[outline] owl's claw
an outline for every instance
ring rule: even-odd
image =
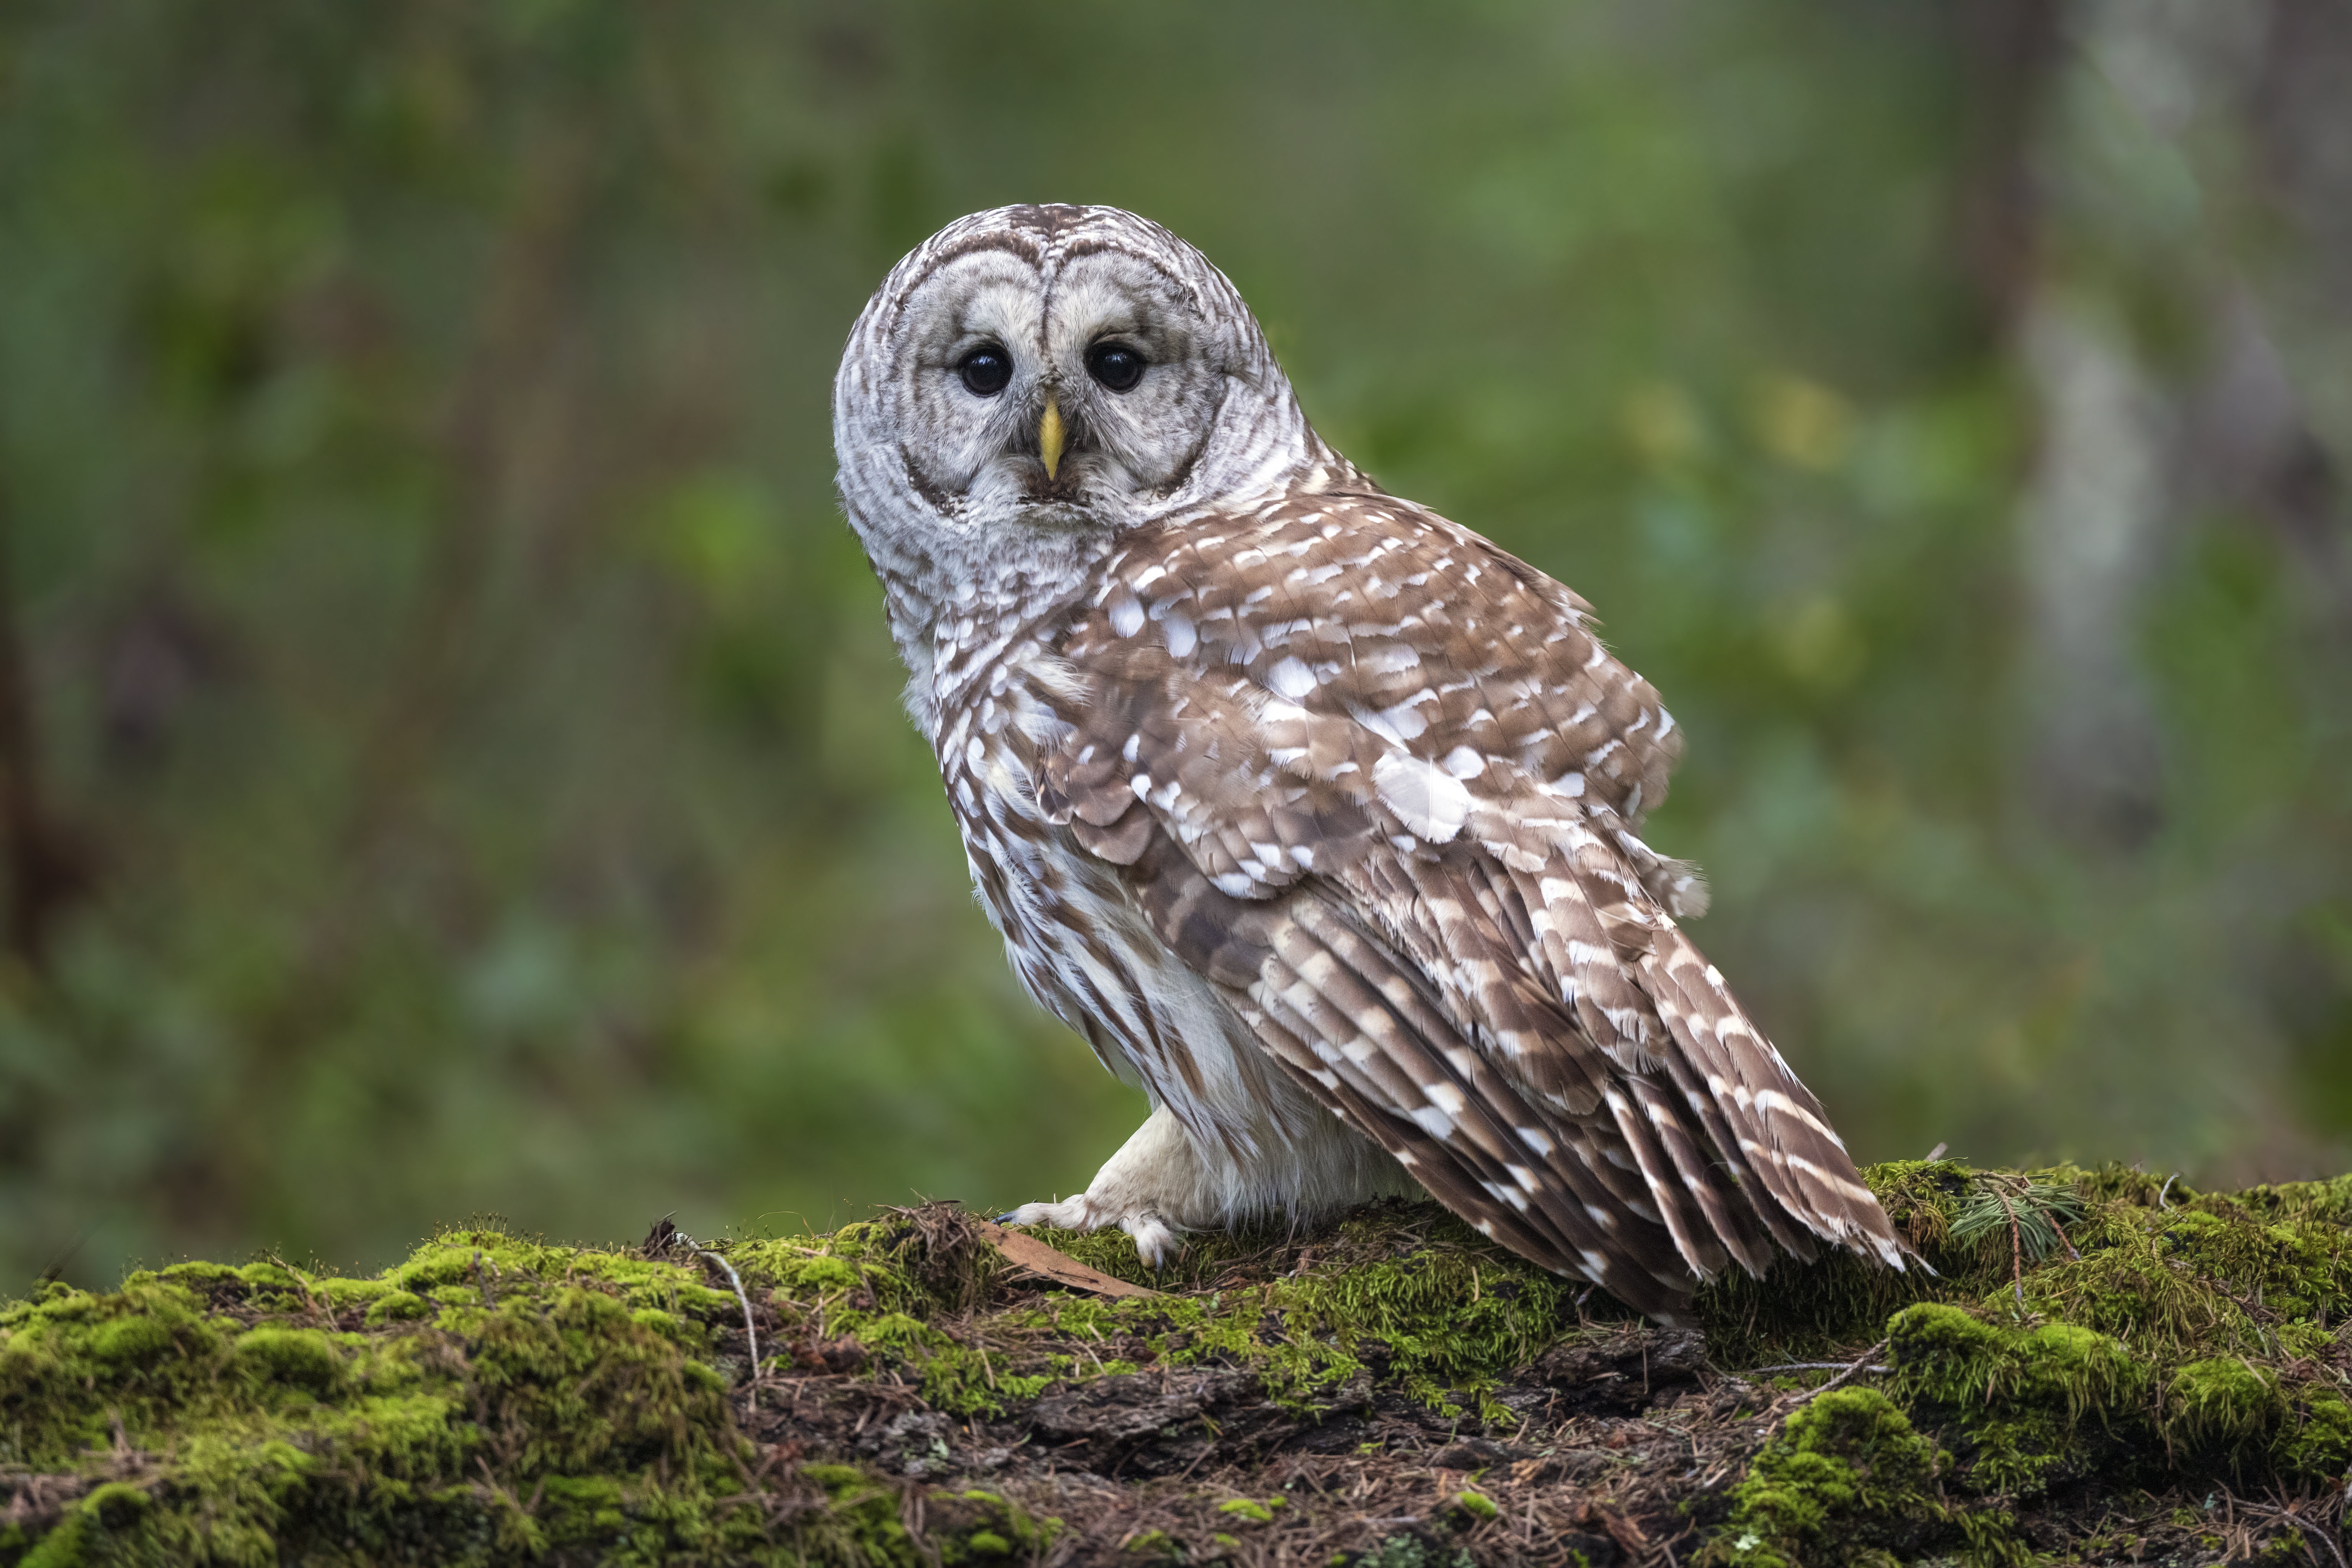
[[[1085,1231],[1096,1228],[1106,1221],[1094,1215],[1084,1194],[1057,1203],[1035,1202],[1024,1205],[999,1216],[998,1224],[1019,1226],[1042,1226]]]
[[[1163,1274],[1181,1245],[1178,1233],[1158,1213],[1147,1210],[1119,1217],[1118,1223],[1134,1240],[1139,1258],[1158,1278]]]

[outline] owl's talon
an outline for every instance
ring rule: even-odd
[[[996,1223],[1015,1226],[1046,1226],[1054,1228],[1089,1231],[1109,1222],[1108,1216],[1096,1215],[1083,1194],[1060,1202],[1031,1202],[1002,1215]]]
[[[1147,1209],[1122,1215],[1117,1222],[1134,1240],[1139,1258],[1157,1277],[1162,1274],[1181,1244],[1177,1231],[1157,1212]]]

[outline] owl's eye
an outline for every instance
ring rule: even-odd
[[[992,396],[1003,390],[1012,377],[1013,366],[1009,354],[1001,346],[986,344],[971,351],[960,363],[958,367],[961,379],[968,389],[978,395]]]
[[[1087,372],[1097,382],[1114,393],[1125,393],[1139,383],[1147,364],[1140,353],[1129,346],[1116,342],[1102,342],[1089,349],[1087,360]]]

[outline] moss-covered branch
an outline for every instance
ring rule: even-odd
[[[1843,1258],[1717,1283],[1702,1298],[1705,1334],[1657,1330],[1497,1250],[1429,1205],[1382,1205],[1315,1235],[1200,1237],[1165,1280],[1148,1278],[1121,1236],[1045,1237],[1084,1263],[1159,1291],[1118,1300],[1062,1289],[1012,1265],[950,1208],[892,1211],[827,1236],[718,1244],[745,1285],[762,1350],[756,1384],[733,1284],[693,1255],[551,1246],[497,1231],[449,1232],[375,1279],[330,1279],[275,1261],[142,1271],[103,1296],[55,1286],[0,1310],[0,1563],[817,1563],[838,1568],[1178,1559],[1432,1568],[1482,1563],[2209,1562],[2235,1553],[2336,1563],[2352,1441],[2352,1180],[2205,1195],[2117,1169],[2013,1174],[1912,1162],[1868,1173],[1925,1266],[1897,1276]]]

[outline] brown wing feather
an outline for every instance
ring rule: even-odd
[[[1246,514],[1211,513],[1131,536],[1061,642],[1067,677],[1049,697],[1065,726],[1040,759],[1039,801],[1087,849],[1125,869],[1145,919],[1181,960],[1216,982],[1281,1066],[1409,1165],[1433,1194],[1532,1258],[1594,1279],[1641,1310],[1664,1314],[1727,1261],[1760,1272],[1778,1249],[1810,1257],[1817,1238],[1900,1262],[1892,1231],[1819,1109],[1674,921],[1703,903],[1695,872],[1650,851],[1634,829],[1662,796],[1682,740],[1648,685],[1606,654],[1574,595],[1465,530],[1385,496],[1297,496]]]

